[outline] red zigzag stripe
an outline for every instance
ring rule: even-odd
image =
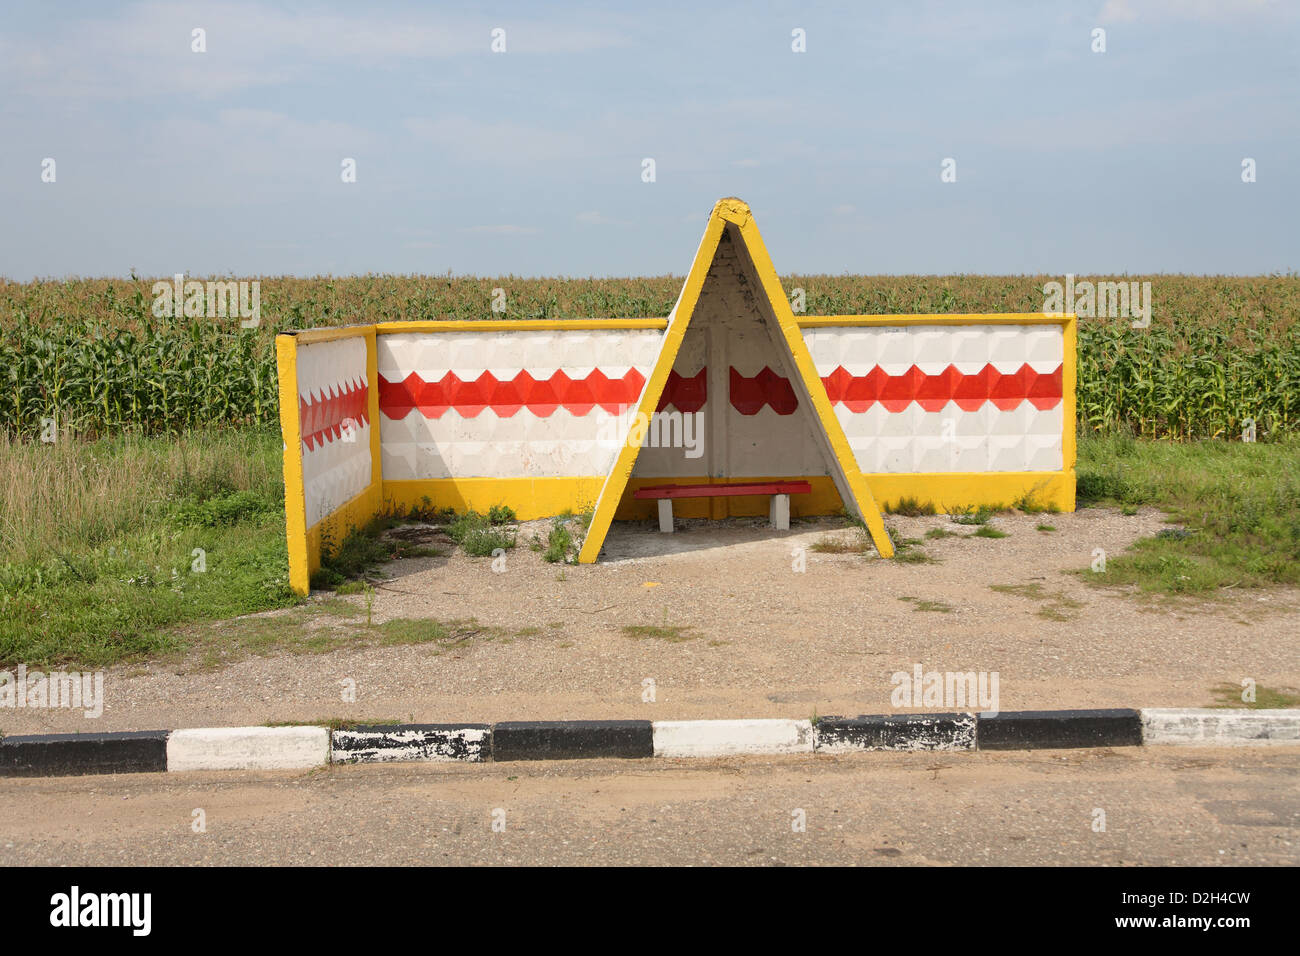
[[[330,388],[332,393],[313,402],[300,395],[300,429],[303,442],[308,450],[341,437],[343,421],[350,419],[357,423],[357,427],[368,422],[368,384],[352,382]]]
[[[790,415],[798,408],[798,401],[790,381],[765,366],[758,374],[752,377],[744,377],[734,368],[729,369],[730,376],[729,381],[730,401],[733,407],[743,415],[750,416],[757,414],[764,405],[770,405],[778,415]]]
[[[879,403],[892,413],[903,412],[913,401],[929,412],[940,411],[951,401],[964,411],[975,411],[990,401],[1000,410],[1009,412],[1027,400],[1040,410],[1054,408],[1062,399],[1062,366],[1049,373],[1036,373],[1028,363],[1013,373],[1001,373],[990,363],[976,373],[964,374],[951,365],[935,375],[927,374],[914,365],[901,375],[890,375],[878,366],[864,376],[854,376],[841,366],[822,380],[832,404],[842,404],[854,413],[865,412],[871,405]],[[767,404],[779,415],[792,414],[799,405],[790,380],[765,367],[756,376],[746,377],[730,368],[730,402],[742,415],[755,415]]]
[[[547,379],[536,379],[526,370],[503,382],[487,371],[474,380],[462,380],[452,372],[433,382],[425,382],[416,372],[396,383],[380,377],[380,409],[390,418],[400,420],[416,408],[427,418],[439,419],[449,408],[470,419],[490,407],[499,417],[511,417],[523,407],[544,418],[561,407],[580,417],[598,406],[614,415],[636,403],[646,379],[634,368],[620,378],[610,378],[598,369],[577,380],[560,370]],[[940,411],[951,401],[964,411],[975,411],[990,401],[1000,410],[1009,411],[1028,401],[1041,411],[1055,407],[1063,399],[1062,366],[1049,373],[1038,373],[1027,363],[1012,373],[1001,373],[990,363],[976,373],[964,374],[951,365],[937,374],[927,374],[914,365],[900,375],[890,375],[878,366],[863,376],[854,376],[841,366],[822,380],[832,404],[842,404],[857,414],[878,403],[892,413],[902,412],[914,401],[927,411]],[[729,368],[729,401],[742,415],[755,415],[767,404],[780,415],[791,415],[799,406],[791,381],[766,367],[751,378]],[[685,413],[700,411],[707,399],[707,368],[690,377],[671,371],[656,410],[671,406]]]
[[[511,417],[524,407],[539,417],[548,417],[559,407],[577,416],[587,415],[596,405],[614,415],[637,402],[645,382],[643,375],[633,368],[619,378],[610,378],[596,368],[584,378],[576,379],[559,370],[547,379],[536,379],[526,369],[507,382],[499,380],[488,371],[473,380],[464,381],[450,371],[437,381],[427,382],[415,371],[399,382],[391,382],[381,377],[379,381],[380,410],[391,419],[402,420],[415,408],[427,418],[438,419],[451,408],[467,419],[475,417],[489,407],[500,417]]]
[[[974,374],[962,374],[952,364],[937,374],[929,375],[914,365],[901,375],[888,375],[878,365],[865,376],[853,376],[841,366],[822,380],[832,404],[841,403],[854,413],[861,413],[877,402],[891,412],[902,412],[914,401],[927,411],[940,411],[951,401],[964,411],[975,411],[990,401],[1000,410],[1009,412],[1027,400],[1040,410],[1050,409],[1060,403],[1063,397],[1062,366],[1049,373],[1038,373],[1026,362],[1015,373],[1001,373],[990,363]]]

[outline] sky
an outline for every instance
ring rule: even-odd
[[[1094,0],[1086,2],[610,3],[97,3],[8,1],[0,25],[0,275],[12,279],[81,276],[440,274],[606,276],[682,274],[688,267],[714,200],[735,195],[749,203],[779,273],[1120,275],[1126,273],[1267,274],[1300,270],[1300,3],[1290,0]],[[1244,160],[1254,160],[1255,182],[1243,182]],[[355,182],[343,182],[347,159],[355,162]]]

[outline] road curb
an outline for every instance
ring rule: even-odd
[[[808,719],[542,721],[330,727],[310,726],[216,728],[116,733],[31,735],[0,738],[0,776],[45,776],[200,770],[259,770],[304,769],[336,764],[391,762],[457,762],[613,758],[713,758],[725,756],[944,750],[1005,750],[1166,745],[1235,746],[1300,744],[1300,710],[1152,709],[1084,709],[1080,710],[839,716]]]
[[[550,759],[627,758],[654,757],[652,722],[647,720],[610,720],[606,721],[537,721],[503,722],[492,725],[492,760],[499,761]]]
[[[328,764],[330,759],[330,732],[328,728],[312,726],[286,726],[189,729],[172,731],[167,741],[167,770],[171,772],[194,770],[258,770],[303,769]]]
[[[811,721],[807,720],[773,719],[654,721],[654,756],[674,758],[689,757],[715,757],[736,755],[786,754],[813,751],[814,737]]]
[[[452,761],[479,762],[489,759],[492,748],[492,730],[489,724],[410,724],[336,729],[331,734],[331,763],[358,763],[423,761],[442,762]]]
[[[1004,712],[988,715],[980,714],[977,722],[976,747],[982,750],[1054,749],[1092,747],[1138,746],[1143,743],[1140,712],[1133,709],[1083,709],[1081,710]]]
[[[815,750],[831,753],[884,750],[893,751],[964,750],[976,749],[977,716],[969,713],[939,713],[932,714],[868,715],[856,717],[824,717],[815,725]]]
[[[89,734],[61,734],[14,736],[0,739],[0,776],[46,776],[146,772],[162,772],[168,770],[167,751],[168,731],[145,731]]]

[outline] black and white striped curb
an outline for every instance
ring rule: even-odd
[[[0,776],[42,776],[167,771],[304,769],[332,764],[428,761],[472,762],[588,758],[673,758],[881,751],[1002,750],[1167,745],[1222,746],[1300,744],[1300,710],[1146,709],[1102,709],[1004,712],[995,714],[951,713],[820,717],[817,721],[781,719],[653,721],[646,720],[556,721],[329,727],[313,726],[219,728],[140,732],[0,737]]]

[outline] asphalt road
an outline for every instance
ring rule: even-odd
[[[1300,862],[1300,747],[1254,749],[1128,748],[1109,750],[889,754],[682,761],[595,761],[333,767],[305,773],[201,773],[0,780],[0,865],[270,864],[534,864],[947,865],[951,864],[1294,865]]]

